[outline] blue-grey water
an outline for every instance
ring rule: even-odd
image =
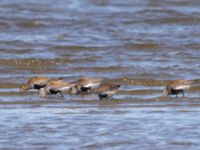
[[[162,150],[195,150],[200,149],[200,68],[200,0],[175,0],[171,1],[159,0],[52,0],[0,0],[0,7],[0,137],[0,149],[7,150],[40,149],[44,150],[71,149],[108,149],[119,150],[123,149]],[[63,77],[65,81],[73,81],[82,76],[99,77],[104,77],[121,84],[119,91],[111,100],[99,101],[96,95],[65,95],[64,99],[53,95],[43,99],[34,91],[19,93],[19,85],[27,81],[31,76],[38,76]],[[176,79],[199,80],[185,93],[185,97],[162,97],[162,89],[166,83]]]

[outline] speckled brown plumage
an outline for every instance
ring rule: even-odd
[[[83,77],[77,80],[78,81],[72,82],[76,85],[74,87],[70,89],[70,93],[73,94],[82,94],[86,93],[87,94],[89,93],[96,88],[102,83],[104,79],[102,78],[95,78]]]
[[[63,96],[62,92],[68,92],[73,85],[74,87],[74,84],[66,82],[62,80],[51,80],[47,82],[46,86],[40,89],[40,95],[41,97],[45,97],[48,94],[56,94],[61,96],[62,98]]]
[[[191,86],[196,80],[191,80],[193,81],[187,80],[176,80],[172,81],[166,85],[163,91],[163,94],[166,95],[174,95],[178,96],[178,94],[182,94],[184,97],[184,90],[189,89]]]
[[[117,93],[117,91],[120,86],[119,84],[109,83],[104,83],[103,84],[102,83],[96,91],[97,95],[98,94],[99,99],[108,99],[112,98],[113,95]]]
[[[36,76],[31,78],[24,84],[20,85],[20,91],[22,92],[32,89],[40,90],[39,89],[45,86],[50,79],[50,78],[42,76]]]

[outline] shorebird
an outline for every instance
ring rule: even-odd
[[[186,80],[175,80],[173,81],[172,81],[168,84],[166,86],[163,91],[163,95],[167,96],[168,95],[176,95],[176,98],[180,92],[184,97],[184,90],[189,89],[194,82],[196,82],[196,80],[190,80],[192,81]]]
[[[89,93],[96,88],[102,83],[104,79],[102,78],[95,78],[83,77],[79,79],[76,81],[72,83],[76,85],[74,86],[72,86],[69,92],[71,94],[87,94]]]
[[[52,80],[48,81],[45,87],[40,88],[40,96],[42,97],[46,97],[47,94],[56,94],[61,96],[62,98],[63,96],[62,92],[69,92],[70,88],[75,85],[72,83],[65,82],[61,79],[59,80]]]
[[[27,82],[27,83],[20,85],[20,91],[22,92],[27,91],[31,89],[35,89],[38,90],[43,87],[45,87],[48,81],[51,80],[50,78],[42,76],[37,76],[30,78]]]
[[[96,93],[97,93],[100,100],[104,99],[108,99],[112,98],[113,95],[117,93],[117,91],[120,86],[119,84],[107,83],[103,83],[97,88]]]

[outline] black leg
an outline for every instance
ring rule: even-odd
[[[63,93],[61,92],[56,93],[62,98],[64,97]]]
[[[112,101],[112,98],[113,100],[112,95],[107,95],[107,99],[111,99]]]
[[[182,90],[182,92],[183,98],[185,95],[184,94],[184,90]]]

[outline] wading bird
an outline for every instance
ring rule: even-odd
[[[163,95],[176,95],[176,97],[177,97],[179,93],[183,95],[184,97],[184,90],[189,89],[194,82],[196,82],[196,80],[190,80],[192,81],[186,80],[176,80],[172,81],[168,84],[166,85],[163,91]]]
[[[31,78],[24,84],[20,85],[20,91],[22,92],[27,91],[33,89],[39,90],[40,88],[45,87],[48,81],[53,80],[55,80],[47,77],[41,76],[36,76]]]
[[[104,83],[102,84],[97,88],[96,93],[97,93],[100,100],[105,99],[111,99],[113,95],[117,93],[118,89],[120,86],[119,84],[109,83]]]
[[[59,80],[52,80],[48,81],[45,87],[40,88],[40,96],[42,97],[46,97],[48,93],[49,94],[52,94],[61,95],[59,96],[63,97],[63,93],[61,92],[69,92],[70,88],[71,88],[75,85],[73,83],[69,83],[64,81],[61,79]]]
[[[105,79],[101,78],[95,78],[83,77],[81,78],[76,81],[72,83],[76,85],[74,87],[73,85],[69,92],[71,94],[88,94],[99,86],[100,86],[100,85],[103,81]]]

